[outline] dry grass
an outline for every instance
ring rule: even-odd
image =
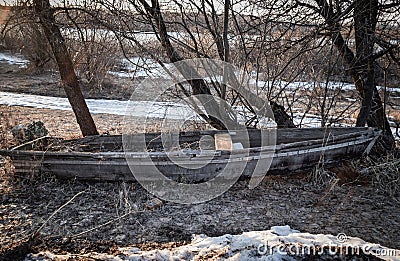
[[[315,186],[320,187],[325,187],[330,186],[332,189],[338,182],[338,177],[336,173],[328,170],[324,164],[324,154],[321,154],[319,161],[310,173],[309,172],[308,178],[308,182],[309,182]],[[329,137],[326,137],[326,139],[324,143],[328,141]]]
[[[392,117],[393,121],[398,122],[400,122],[400,112],[396,110],[389,110],[388,113],[389,116]]]
[[[7,107],[9,106],[0,105],[0,113],[7,116],[1,118],[2,120],[0,124],[3,125],[3,136],[6,135],[8,141],[12,140],[11,128],[18,124],[28,125],[35,121],[42,121],[51,136],[60,137],[66,139],[71,139],[81,137],[79,126],[72,111],[55,110],[47,109],[42,109],[17,106]],[[104,114],[93,114],[93,117],[98,129],[101,134],[115,134],[122,133],[123,116]]]
[[[344,162],[342,165],[328,168],[320,164],[308,173],[308,182],[317,187],[322,188],[329,188],[330,192],[335,186],[350,185],[369,185],[375,188],[378,193],[392,197],[398,197],[400,194],[400,159],[393,155],[375,160],[371,158],[365,158],[358,160],[354,160],[350,162]]]
[[[14,189],[13,184],[15,181],[14,175],[15,173],[15,169],[13,165],[11,160],[7,157],[1,157],[0,155],[0,190],[1,194],[0,201],[4,201],[8,194],[10,194],[13,190]]]
[[[309,182],[314,185],[320,187],[325,187],[335,185],[338,183],[338,178],[337,174],[327,169],[322,166],[318,165],[318,166],[313,169],[313,170],[309,172],[308,178],[308,182]]]
[[[12,111],[10,107],[4,107],[0,109],[0,149],[5,149],[10,147],[15,144],[15,142],[12,135],[11,128],[16,125],[15,119],[12,114]]]
[[[393,156],[382,159],[378,162],[374,162],[370,160],[367,167],[361,170],[361,173],[368,177],[370,179],[372,186],[376,187],[378,192],[391,196],[400,196],[400,159]]]

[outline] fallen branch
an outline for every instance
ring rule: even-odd
[[[66,206],[71,203],[74,199],[85,192],[86,191],[82,191],[76,194],[69,200],[64,204],[58,208],[58,209],[54,211],[46,221],[32,234],[32,238],[36,237],[38,234],[53,216],[56,214]]]
[[[98,229],[102,227],[106,226],[115,222],[125,217],[130,215],[131,214],[136,214],[143,213],[146,211],[142,210],[140,211],[131,211],[125,214],[114,219],[108,221],[104,223],[90,229],[84,231],[80,233],[71,236],[68,238],[74,238],[79,237],[85,234],[89,233]]]

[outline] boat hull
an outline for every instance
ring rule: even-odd
[[[350,128],[346,130],[335,128],[337,129],[316,129],[278,130],[278,140],[286,139],[287,143],[281,143],[273,147],[266,147],[227,151],[210,151],[207,155],[191,154],[174,155],[179,160],[179,164],[173,161],[168,153],[156,152],[147,153],[139,152],[126,152],[122,151],[114,152],[67,152],[27,150],[26,147],[7,151],[0,153],[11,157],[17,173],[23,174],[34,173],[50,173],[60,178],[102,181],[134,181],[139,174],[142,180],[149,172],[154,171],[154,167],[165,176],[171,179],[183,182],[198,182],[208,180],[217,177],[230,164],[235,164],[241,168],[228,168],[232,172],[240,169],[242,177],[252,177],[257,164],[264,163],[265,169],[256,169],[266,175],[283,174],[292,174],[312,168],[318,165],[332,165],[344,160],[359,157],[368,152],[381,132],[368,128]],[[120,136],[102,136],[104,146],[123,142]],[[101,138],[93,139],[92,143],[96,145]],[[307,133],[312,136],[304,140]],[[238,175],[235,173],[231,173],[228,177]],[[154,177],[150,174],[149,181]]]

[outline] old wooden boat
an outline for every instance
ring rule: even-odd
[[[92,180],[115,181],[120,180],[131,181],[136,179],[128,165],[126,157],[130,158],[130,163],[140,167],[145,175],[149,163],[154,166],[169,178],[176,180],[202,181],[214,177],[219,174],[230,161],[241,162],[244,167],[240,174],[244,177],[251,176],[258,161],[270,161],[267,175],[280,174],[289,174],[311,168],[319,164],[327,165],[336,163],[345,159],[359,157],[369,152],[381,132],[370,128],[307,128],[303,129],[278,129],[276,133],[276,146],[261,146],[260,131],[256,130],[249,130],[250,143],[248,148],[237,147],[225,148],[214,147],[204,150],[188,147],[172,152],[166,152],[158,149],[162,146],[161,133],[149,133],[144,136],[146,144],[147,151],[134,151],[124,152],[122,144],[123,140],[122,135],[104,135],[87,137],[73,140],[65,140],[49,137],[38,139],[9,150],[0,151],[2,155],[10,156],[14,164],[17,173],[40,173],[49,172],[61,178],[74,178],[84,180]],[[215,138],[222,134],[232,136],[236,135],[229,132],[213,131],[192,131],[179,133],[179,144],[194,144],[204,137]],[[178,164],[169,158],[173,154],[174,158],[182,160]],[[186,166],[203,166],[191,168]],[[201,164],[206,160],[208,164]],[[273,153],[263,153],[268,151]]]

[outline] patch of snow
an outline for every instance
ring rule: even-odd
[[[187,119],[190,117],[195,115],[191,108],[184,104],[169,102],[137,101],[125,101],[98,99],[85,99],[91,113],[101,113],[136,117],[163,118],[167,114],[169,119]],[[69,102],[67,98],[54,97],[26,94],[20,94],[5,92],[0,92],[0,104],[11,106],[23,106],[36,108],[40,108],[64,110],[72,110]],[[134,110],[130,111],[127,111],[127,105]]]
[[[108,71],[108,74],[118,77],[123,78],[131,78],[138,77],[149,78],[168,79],[172,79],[170,75],[168,75],[167,70],[171,68],[172,64],[164,63],[165,69],[156,61],[149,58],[133,57],[129,59],[125,58],[121,60],[121,65],[123,70],[117,72],[113,71]]]
[[[396,130],[398,129],[394,127],[391,127],[392,134],[393,134],[396,140],[400,141],[400,131]]]
[[[91,113],[96,114],[102,113],[107,114],[135,117],[160,118],[165,118],[175,120],[199,120],[193,109],[187,104],[172,102],[134,101],[106,100],[107,99],[86,99],[87,104]],[[26,94],[21,94],[6,92],[0,92],[0,104],[11,106],[23,106],[37,108],[64,110],[72,110],[69,102],[67,98],[45,96]],[[316,127],[321,127],[321,117],[313,114],[304,114],[300,112],[293,113],[294,118],[293,121],[298,126],[311,128]],[[265,118],[260,118],[259,126],[264,127],[275,127],[276,124]],[[248,119],[240,113],[237,113],[238,122],[244,124]],[[396,133],[395,123],[391,121],[392,131],[396,139],[400,141],[400,137]],[[331,124],[333,126],[342,127],[351,125],[341,122]],[[355,122],[355,119],[346,118],[342,119],[347,122]],[[233,107],[236,112],[240,112],[241,107]],[[131,110],[127,111],[128,105]]]
[[[291,229],[291,227],[287,225],[283,226],[275,226],[271,227],[271,232],[279,236],[287,236],[293,233],[301,233],[297,230]]]
[[[398,88],[386,87],[386,91],[392,93],[400,93],[400,87]],[[377,86],[377,89],[381,91],[384,91],[385,89],[385,87],[383,86]]]
[[[327,88],[331,90],[339,90],[348,91],[355,90],[355,88],[354,84],[341,82],[335,82],[331,81],[327,83],[317,82],[291,82],[279,81],[278,86],[283,87],[290,90],[296,90],[300,89],[307,90],[313,89],[317,87],[323,88]]]
[[[128,72],[118,71],[120,72],[108,71],[107,73],[116,77],[121,78],[133,78],[135,77],[135,73]]]
[[[352,91],[356,89],[354,84],[352,83],[339,82],[331,81],[326,83],[322,82],[313,82],[315,81],[305,82],[299,81],[289,82],[278,80],[276,81],[272,81],[266,82],[262,81],[258,81],[258,87],[269,86],[274,86],[279,89],[285,89],[289,91],[300,90],[309,90],[313,89],[317,87],[322,88],[328,88],[329,90]],[[387,87],[385,91],[394,93],[396,92],[400,93],[400,88],[395,88]],[[385,88],[382,86],[377,86],[377,90],[383,91]],[[255,85],[255,80],[251,80],[250,83]]]
[[[20,55],[18,56],[5,53],[0,53],[0,62],[5,62],[9,64],[16,65],[20,65],[21,68],[26,67],[26,65],[30,62],[24,58]]]
[[[125,78],[142,77],[146,78],[150,77],[152,78],[171,79],[171,78],[157,61],[150,58],[134,57],[126,58],[121,59],[121,64],[124,70],[119,72],[109,71],[108,73],[117,77]],[[271,81],[256,80],[254,71],[249,74],[249,79],[248,84],[261,88],[270,87],[274,87],[278,89],[285,89],[286,91],[305,90],[311,90],[317,88],[328,88],[329,90],[346,91],[354,91],[356,86],[352,83],[330,81],[326,83],[322,82],[308,81],[310,82],[298,81],[289,82],[281,80]],[[400,88],[386,88],[387,92],[400,92]],[[223,82],[223,75],[212,79],[214,81]],[[168,63],[164,63],[164,65],[168,70],[172,65]],[[204,81],[211,82],[211,77],[206,77]],[[377,86],[377,90],[384,90],[385,88],[381,86]],[[235,71],[235,75],[239,76],[239,71]]]

